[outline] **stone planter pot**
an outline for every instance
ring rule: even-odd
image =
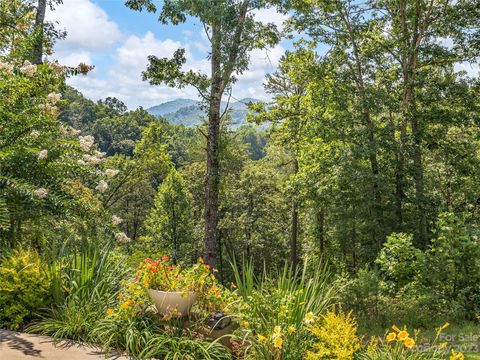
[[[190,312],[190,310],[196,299],[196,294],[193,292],[169,292],[149,289],[149,294],[153,302],[159,313],[164,314],[176,308],[180,312],[184,315],[188,315]]]

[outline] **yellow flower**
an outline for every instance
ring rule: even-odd
[[[274,336],[281,336],[281,326],[275,326],[274,331]]]
[[[288,333],[290,333],[290,334],[295,332],[296,330],[295,326],[291,325],[288,327]]]
[[[129,287],[132,291],[133,290],[135,286],[133,285],[135,284],[131,283],[130,282]]]
[[[281,337],[279,336],[277,337],[275,337],[273,341],[273,344],[275,348],[279,348],[280,349],[282,347],[283,341]]]
[[[145,280],[144,279],[142,283],[143,285],[143,286],[148,288],[149,287],[149,283]]]
[[[242,323],[241,324],[243,328],[248,328],[249,326],[249,322],[247,321],[242,321]]]
[[[450,356],[450,360],[464,360],[464,356],[462,352],[460,352],[456,353],[452,348],[452,355]]]
[[[410,348],[408,349],[414,348],[412,347],[416,344],[415,343],[414,339],[407,337],[409,338],[405,339],[404,343],[405,347]]]
[[[396,338],[396,333],[392,332],[388,334],[386,338],[388,342],[394,341]]]
[[[266,337],[262,335],[258,334],[257,337],[259,342],[262,343],[266,341]]]
[[[395,332],[399,333],[401,330],[395,325],[393,325],[392,328]]]
[[[404,341],[408,339],[409,337],[409,333],[407,331],[403,330],[398,333],[398,338],[400,341]]]
[[[110,307],[108,310],[107,308],[107,312],[106,312],[108,316],[112,316],[114,312]]]
[[[449,327],[450,324],[447,322],[439,329],[444,330]]]
[[[312,313],[314,312],[310,312],[305,315],[304,321],[306,324],[310,324],[310,323],[314,322],[315,318],[314,314]]]
[[[127,301],[125,302],[124,302],[120,304],[120,308],[125,309],[129,308],[129,302]]]

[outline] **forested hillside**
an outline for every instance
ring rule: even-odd
[[[308,360],[319,359],[463,359],[466,343],[440,339],[447,330],[454,335],[478,332],[480,316],[480,87],[478,64],[480,57],[480,7],[475,0],[393,0],[360,2],[339,0],[239,1],[175,1],[128,0],[125,9],[139,16],[155,15],[163,25],[177,30],[180,24],[200,24],[208,45],[204,55],[209,73],[191,70],[189,47],[179,48],[168,57],[153,53],[139,76],[154,89],[165,86],[196,91],[199,100],[176,99],[148,108],[130,108],[116,96],[91,100],[70,84],[72,79],[92,80],[95,63],[68,67],[55,60],[55,44],[68,36],[44,15],[48,5],[54,13],[62,1],[0,0],[0,326],[97,344],[107,350],[116,348],[136,358]],[[247,98],[234,101],[235,88],[252,65],[252,53],[271,49],[286,40],[292,41],[273,71],[261,79],[268,102]],[[155,301],[152,290],[195,298],[186,311],[179,311],[181,300],[164,310]],[[258,20],[255,13],[268,9],[286,18],[282,25]],[[212,341],[222,319],[229,326],[226,339]]]
[[[146,109],[151,114],[157,116],[161,116],[173,123],[178,125],[193,126],[200,125],[206,116],[205,108],[203,107],[201,102],[189,99],[177,99]],[[224,112],[228,107],[230,118],[230,127],[237,127],[245,124],[248,111],[248,104],[258,102],[258,100],[249,98],[245,98],[237,101],[227,102],[222,102],[221,108]]]

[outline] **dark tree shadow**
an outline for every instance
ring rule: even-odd
[[[0,330],[0,343],[4,343],[10,348],[15,350],[20,351],[25,355],[39,357],[41,357],[41,350],[35,349],[33,343],[21,337],[17,334],[11,331],[4,330]]]
[[[36,349],[34,343],[22,337],[21,334],[6,330],[0,329],[0,344],[5,345],[10,349],[22,352],[24,355],[42,358],[42,350]],[[111,350],[107,356],[106,356],[104,352],[100,347],[84,344],[69,340],[54,341],[53,339],[46,337],[41,337],[40,344],[49,343],[60,349],[67,350],[73,347],[83,349],[86,355],[94,356],[101,356],[106,359],[114,360],[120,358],[124,359],[122,354],[114,349]],[[0,359],[4,360],[2,356],[0,355]]]

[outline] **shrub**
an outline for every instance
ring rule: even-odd
[[[413,237],[411,234],[399,233],[393,233],[388,237],[375,262],[379,265],[380,273],[385,283],[386,289],[391,295],[396,292],[401,288],[416,278],[420,273],[422,268],[424,257],[422,252],[413,246]]]
[[[363,268],[358,271],[354,279],[350,279],[349,277],[343,277],[340,279],[345,285],[341,287],[340,298],[340,303],[344,304],[349,309],[353,310],[356,316],[370,317],[377,317],[379,314],[381,302],[381,298],[379,282],[380,282],[378,271],[366,268]]]
[[[326,266],[320,266],[312,273],[307,275],[307,262],[302,270],[292,270],[286,265],[281,273],[273,275],[264,274],[259,280],[253,276],[253,267],[251,263],[244,263],[240,270],[234,263],[233,268],[239,295],[244,299],[238,310],[242,317],[242,338],[249,338],[253,345],[248,351],[250,356],[255,359],[301,359],[306,353],[306,344],[310,341],[312,336],[308,331],[306,325],[310,318],[322,314],[330,305],[336,296],[337,286],[332,281]]]
[[[210,342],[195,337],[187,331],[170,326],[166,327],[159,317],[152,313],[148,312],[138,312],[127,317],[123,317],[116,313],[111,314],[98,322],[92,332],[92,340],[102,346],[106,354],[112,349],[122,350],[134,359],[149,359],[153,358],[166,359],[201,359],[210,360],[231,359],[230,354],[226,348],[218,342]]]
[[[360,340],[357,336],[357,325],[355,320],[351,314],[351,312],[346,314],[341,310],[337,313],[331,309],[327,313],[321,317],[321,321],[312,323],[307,329],[315,336],[317,341],[313,346],[314,350],[307,353],[306,360],[329,359],[348,360],[353,359],[355,353],[360,350]]]
[[[432,301],[439,311],[443,310],[445,316],[452,316],[457,318],[464,317],[472,321],[480,311],[478,299],[480,299],[480,250],[478,238],[468,229],[463,219],[452,213],[441,213],[438,219],[437,228],[435,232],[436,236],[426,254],[427,261],[429,265],[428,270],[424,272],[423,281],[432,295]],[[444,310],[448,309],[448,313]]]
[[[119,288],[118,279],[122,277],[124,273],[121,259],[113,257],[109,251],[92,251],[84,246],[80,253],[64,257],[50,267],[52,282],[52,291],[56,300],[42,318],[27,328],[28,331],[40,333],[52,336],[56,339],[69,339],[81,341],[89,341],[91,331],[100,320],[105,316],[107,309],[115,304]]]
[[[47,269],[37,252],[30,250],[25,250],[21,249],[15,251],[3,259],[0,268],[0,310],[0,324],[14,330],[18,329],[26,320],[31,319],[38,309],[47,305],[49,300],[50,280]]]

